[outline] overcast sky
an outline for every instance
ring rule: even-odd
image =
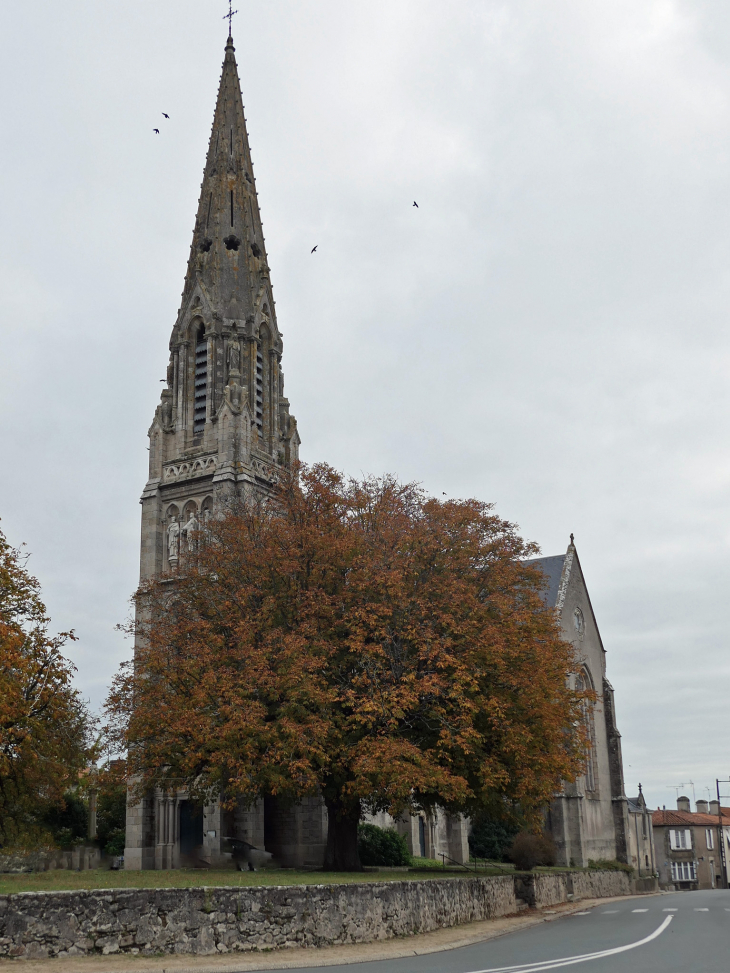
[[[675,804],[674,784],[703,798],[716,777],[730,777],[729,721],[730,459],[730,4],[725,0],[278,0],[238,0],[234,34],[284,352],[286,390],[302,436],[304,460],[325,460],[350,474],[392,472],[435,493],[490,500],[548,555],[563,552],[573,530],[615,686],[628,794],[642,782],[651,805]],[[56,628],[75,628],[80,640],[71,648],[80,686],[96,707],[129,645],[113,626],[125,620],[138,575],[140,494],[146,479],[147,441],[181,293],[227,31],[224,0],[37,0],[0,7],[1,172],[0,297],[0,518],[11,543],[26,543]]]

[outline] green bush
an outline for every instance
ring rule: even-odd
[[[412,861],[405,838],[393,829],[383,829],[373,824],[361,824],[358,828],[358,848],[361,864],[365,866],[405,866],[410,865]]]
[[[107,788],[99,792],[97,807],[97,835],[101,849],[108,855],[115,857],[124,854],[126,817],[126,787],[123,782]]]
[[[528,871],[537,866],[550,866],[556,863],[556,849],[552,839],[544,835],[538,835],[521,831],[515,838],[509,852],[509,857],[518,869]]]
[[[55,843],[58,847],[66,849],[88,840],[88,809],[86,804],[78,794],[68,791],[64,795],[62,804],[54,805],[45,811],[42,818],[42,825],[51,835]]]
[[[595,870],[623,871],[629,874],[633,873],[633,869],[630,865],[614,860],[599,859],[597,860],[589,859],[588,864],[588,870]]]
[[[106,854],[112,857],[117,857],[124,854],[126,838],[126,833],[124,828],[118,828],[112,830],[108,833],[104,847]]]
[[[493,819],[484,814],[473,819],[469,842],[470,851],[474,857],[498,861],[504,860],[519,830],[519,826],[513,823]]]

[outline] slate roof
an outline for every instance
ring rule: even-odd
[[[638,798],[627,798],[628,812],[638,814],[644,813],[646,809],[644,805],[640,802]]]
[[[565,560],[565,554],[528,560],[526,564],[539,568],[547,579],[548,583],[547,588],[543,590],[542,595],[547,608],[556,608],[559,586]]]
[[[718,815],[672,810],[657,810],[652,813],[652,822],[654,827],[661,826],[718,826]],[[730,808],[722,807],[723,824],[730,826]]]

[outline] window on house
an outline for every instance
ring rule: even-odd
[[[687,850],[692,848],[691,833],[689,829],[685,829],[681,830],[670,830],[670,848],[673,850]]]
[[[202,326],[197,335],[195,350],[194,410],[194,434],[198,435],[204,431],[206,416],[207,382],[207,343]]]
[[[679,881],[696,881],[696,862],[671,862],[671,868],[672,880],[676,882]]]
[[[714,850],[714,834],[713,829],[709,828],[705,830],[706,846],[708,850]]]

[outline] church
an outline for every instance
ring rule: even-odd
[[[233,43],[230,34],[227,43],[181,304],[172,332],[166,384],[150,428],[149,478],[142,494],[140,580],[174,576],[198,530],[229,497],[270,493],[280,472],[298,459],[300,437],[284,391],[283,344],[277,321]],[[605,675],[605,655],[572,539],[566,555],[538,560],[547,581],[546,604],[560,616],[564,637],[575,645],[579,684],[596,690],[600,702],[586,710],[592,745],[584,776],[554,799],[545,824],[555,838],[560,864],[585,865],[589,858],[626,859],[626,799],[623,793],[620,742],[613,711],[613,693]],[[293,808],[280,806],[272,797],[225,814],[217,804],[197,809],[182,790],[175,793],[157,791],[127,805],[126,869],[163,869],[191,865],[220,865],[230,860],[230,838],[270,853],[283,866],[317,867],[323,863],[327,834],[327,811],[316,796]],[[468,861],[468,820],[438,812],[393,821],[380,814],[374,823],[394,825],[406,838],[412,855],[431,858],[446,856],[454,862]]]
[[[573,645],[576,667],[572,678],[576,689],[594,691],[597,697],[596,702],[583,705],[590,746],[583,774],[573,783],[566,783],[561,794],[555,796],[546,815],[545,830],[551,834],[556,846],[558,864],[584,866],[591,860],[616,860],[628,863],[628,803],[624,790],[621,739],[616,723],[613,689],[606,676],[606,655],[572,534],[566,554],[535,559],[531,563],[540,568],[546,580],[543,596],[546,606],[557,614],[563,639]]]

